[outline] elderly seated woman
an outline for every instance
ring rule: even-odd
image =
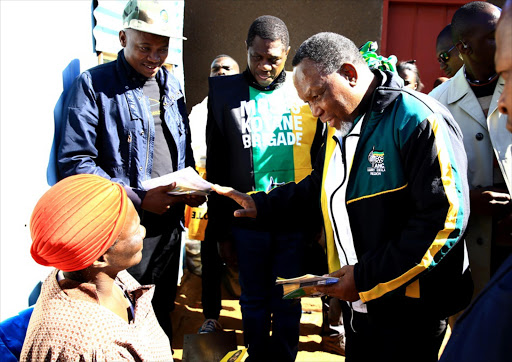
[[[29,324],[21,355],[21,361],[82,361],[120,361],[124,360],[173,361],[169,340],[159,325],[151,305],[155,286],[142,286],[124,270],[140,262],[145,230],[134,207],[122,186],[98,176],[83,174],[69,177],[59,182],[43,195],[35,207],[30,222],[30,229],[33,241],[31,248],[32,257],[40,264],[55,267],[44,283]]]

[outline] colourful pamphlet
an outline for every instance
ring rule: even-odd
[[[308,274],[303,276],[295,278],[287,279],[278,278],[276,281],[276,285],[283,285],[283,299],[289,299],[305,297],[305,296],[312,297],[322,296],[323,294],[316,289],[317,286],[322,285],[328,285],[337,283],[339,280],[339,278],[327,276],[319,276]]]

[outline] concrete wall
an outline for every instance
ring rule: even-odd
[[[236,0],[185,0],[184,36],[188,38],[184,43],[184,55],[185,85],[188,109],[201,101],[208,94],[208,84],[209,68],[214,56],[223,53],[230,55],[240,64],[241,70],[245,69],[247,63],[245,42],[250,24],[260,15],[273,15],[282,19],[287,25],[290,35],[291,50],[286,66],[286,70],[291,70],[291,61],[296,50],[305,39],[319,32],[328,31],[340,33],[352,39],[359,46],[370,40],[380,40],[382,19],[382,0]]]

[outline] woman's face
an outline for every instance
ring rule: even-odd
[[[412,71],[408,69],[403,69],[405,70],[399,71],[400,78],[401,77],[404,81],[404,85],[409,88],[413,90],[417,90],[418,85],[416,76],[413,71]]]
[[[104,256],[105,260],[113,267],[120,271],[136,265],[141,261],[142,255],[143,242],[146,232],[145,228],[140,223],[140,218],[131,201],[129,201],[128,209],[125,221],[124,226],[117,240],[112,247],[108,249]]]

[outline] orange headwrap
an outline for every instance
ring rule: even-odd
[[[112,246],[123,228],[128,206],[128,200],[126,192],[121,185],[96,175],[86,174],[81,174],[66,178],[56,184],[41,197],[32,214],[30,222],[30,229],[33,242],[31,248],[31,254],[34,260],[41,265],[52,266],[63,271],[74,271],[83,269],[89,266],[102,255]]]

